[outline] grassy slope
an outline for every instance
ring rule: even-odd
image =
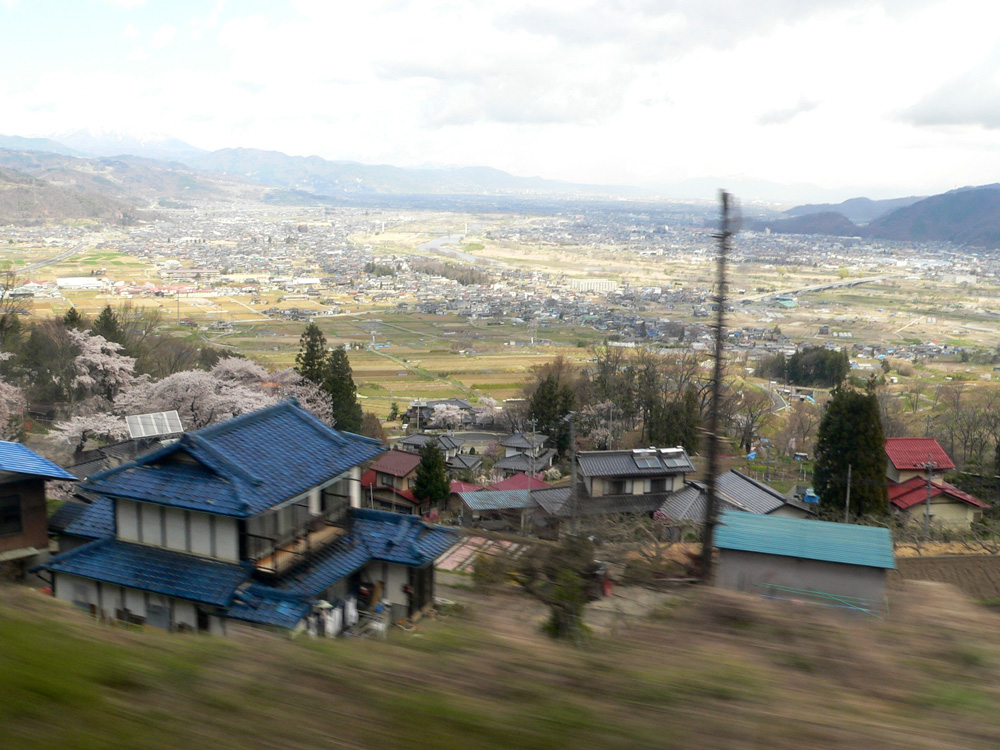
[[[0,589],[0,716],[5,748],[181,748],[185,747],[578,748],[617,747],[837,748],[841,747],[918,748],[994,747],[1000,744],[1000,718],[994,709],[1000,694],[1000,621],[935,584],[914,584],[896,597],[891,620],[849,622],[814,611],[721,592],[701,592],[675,609],[580,649],[546,642],[510,614],[509,594],[477,601],[470,617],[428,622],[417,637],[398,633],[388,642],[283,640],[258,635],[227,639],[130,632],[98,626],[64,606],[23,589]]]

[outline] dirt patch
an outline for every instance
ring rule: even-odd
[[[972,598],[978,600],[1000,600],[1000,557],[979,555],[955,555],[951,556],[897,558],[897,578],[909,580],[931,581],[951,584]]]

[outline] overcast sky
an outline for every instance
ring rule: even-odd
[[[975,0],[684,0],[438,2],[433,0],[205,0],[0,0],[0,134],[40,137],[87,127],[169,135],[206,149],[238,146],[280,150],[292,154],[400,165],[489,165],[514,173],[590,183],[642,185],[708,178],[814,185],[845,197],[924,194],[1000,180],[1000,3]]]

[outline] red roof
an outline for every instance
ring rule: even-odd
[[[934,438],[886,438],[885,450],[894,467],[898,470],[925,470],[928,462],[932,462],[934,470],[943,470],[954,469],[955,465]]]
[[[376,473],[373,469],[369,469],[361,474],[361,486],[366,489],[375,485],[376,483]]]
[[[525,490],[544,489],[552,486],[534,477],[530,477],[526,474],[520,473],[503,480],[487,487],[486,490]]]
[[[450,482],[450,493],[471,492],[481,490],[484,488],[480,485],[473,483],[455,480]]]
[[[385,453],[369,467],[375,471],[398,477],[403,477],[414,471],[421,461],[421,455],[393,449]]]
[[[890,502],[899,509],[906,510],[926,501],[928,496],[926,479],[922,477],[914,477],[902,483],[889,483],[888,494]],[[942,495],[981,508],[990,508],[988,504],[946,482],[939,485],[932,483],[930,495],[932,499]]]

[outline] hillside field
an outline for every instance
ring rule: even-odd
[[[894,591],[888,620],[861,619],[712,589],[683,591],[647,616],[631,618],[612,634],[597,634],[581,647],[550,642],[537,632],[538,606],[513,591],[488,596],[457,588],[443,592],[464,604],[464,613],[420,622],[414,632],[393,631],[388,641],[283,639],[256,632],[224,638],[133,631],[99,625],[82,613],[29,589],[0,587],[0,720],[5,748],[315,748],[691,748],[903,748],[911,750],[996,747],[1000,742],[1000,619],[938,583],[906,582]]]

